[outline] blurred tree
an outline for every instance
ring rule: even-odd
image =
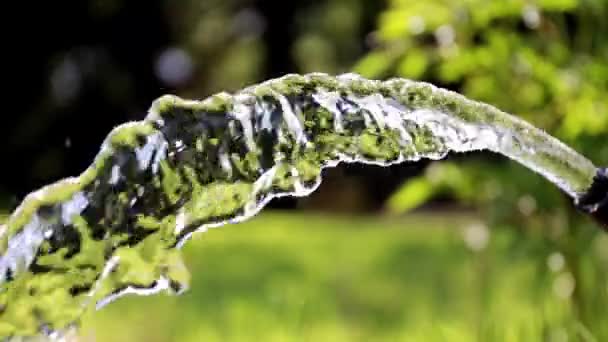
[[[608,97],[608,25],[605,19],[608,15],[608,2],[601,0],[498,0],[494,1],[474,0],[449,1],[445,0],[414,1],[410,0],[392,0],[380,16],[373,36],[378,46],[358,62],[354,69],[367,77],[380,78],[394,75],[428,81],[457,91],[471,98],[489,103],[522,117],[547,130],[590,158],[598,165],[608,165]],[[421,176],[407,182],[387,201],[387,207],[395,213],[415,208],[439,196],[448,194],[462,203],[473,205],[484,213],[494,226],[516,227],[528,234],[541,234],[552,238],[557,249],[564,253],[577,285],[573,298],[583,322],[592,322],[591,317],[601,311],[597,303],[606,302],[606,291],[590,291],[584,297],[578,286],[597,287],[605,281],[602,275],[590,280],[578,271],[585,262],[577,257],[577,250],[590,248],[596,232],[581,216],[573,213],[571,203],[547,182],[515,163],[483,155],[483,159],[472,158],[465,164],[447,162],[434,164]],[[603,269],[595,269],[593,273],[602,274]]]
[[[379,47],[367,54],[354,68],[365,76],[379,78],[393,75],[426,80],[458,91],[472,98],[492,104],[511,113],[521,116],[556,135],[600,165],[608,162],[608,146],[605,142],[605,136],[608,131],[608,101],[604,95],[608,87],[608,39],[608,26],[603,18],[608,14],[608,4],[604,1],[550,0],[542,1],[420,1],[394,0],[381,15],[374,36]],[[527,192],[541,209],[552,209],[557,205],[554,194],[546,195],[548,186],[534,177],[519,177],[528,172],[511,163],[492,161],[468,169],[460,176],[483,181],[470,182],[470,186],[487,191],[472,191],[467,187],[451,187],[456,195],[488,205],[491,200],[513,202]],[[436,175],[452,168],[447,164],[432,173]],[[393,200],[393,208],[397,209],[399,201]],[[521,190],[506,189],[521,185]],[[511,185],[514,177],[519,185]],[[416,206],[406,202],[405,207]]]

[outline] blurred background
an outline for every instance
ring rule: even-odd
[[[263,214],[245,223],[224,227],[195,237],[185,248],[186,261],[192,273],[191,291],[179,297],[124,298],[85,320],[81,334],[86,341],[245,341],[259,339],[270,341],[325,340],[329,341],[410,340],[607,341],[608,333],[608,235],[573,209],[568,199],[544,179],[517,164],[488,153],[449,156],[445,162],[405,164],[387,168],[351,165],[325,171],[323,186],[309,198],[275,200]],[[78,174],[90,164],[106,134],[117,124],[143,118],[152,100],[167,92],[198,100],[219,91],[230,91],[288,73],[325,72],[333,74],[354,71],[370,78],[404,77],[432,82],[522,117],[563,140],[598,165],[608,165],[608,0],[365,0],[277,1],[265,0],[153,0],[142,2],[115,0],[76,0],[38,3],[12,2],[3,10],[19,25],[5,28],[4,58],[5,105],[1,138],[0,208],[8,214],[28,192],[61,178]]]

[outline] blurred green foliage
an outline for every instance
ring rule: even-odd
[[[292,36],[293,43],[284,42],[285,51],[275,51],[267,49],[263,35],[270,25],[255,9],[250,1],[242,0],[219,0],[203,1],[188,0],[177,3],[167,1],[166,6],[179,48],[186,50],[196,64],[195,68],[201,71],[186,89],[179,92],[181,96],[199,99],[203,95],[221,91],[234,91],[248,85],[262,81],[268,71],[264,66],[267,61],[272,60],[271,53],[286,54],[293,62],[294,72],[302,73],[320,71],[335,73],[347,72],[363,51],[363,45],[359,38],[362,34],[366,0],[334,0],[308,4],[294,3],[293,6],[297,12],[289,27],[282,28]]]
[[[605,20],[608,15],[608,2],[600,0],[490,1],[452,1],[434,0],[421,2],[402,0],[393,0],[380,17],[378,27],[374,35],[378,47],[369,53],[355,66],[355,70],[369,77],[383,78],[393,75],[425,80],[460,92],[471,98],[489,103],[526,119],[560,138],[599,165],[608,164],[608,146],[605,141],[608,130],[608,64],[608,25]],[[387,203],[392,211],[402,211],[416,207],[439,194],[449,194],[486,212],[497,223],[524,227],[537,226],[555,236],[560,236],[573,226],[571,204],[563,199],[554,188],[529,171],[511,162],[497,162],[494,158],[474,159],[465,165],[443,163],[435,166],[418,179],[409,181]]]
[[[404,0],[394,0],[380,17],[378,28],[374,35],[379,47],[362,59],[355,69],[368,77],[400,76],[426,80],[455,89],[474,99],[490,103],[500,108],[524,117],[571,142],[584,137],[603,137],[608,131],[608,101],[604,95],[608,87],[608,25],[605,20],[608,13],[608,2],[601,0],[556,0],[534,1],[500,0],[496,1],[470,0],[453,1],[435,0],[420,2]],[[608,150],[593,148],[581,142],[579,147],[592,156],[608,157]]]
[[[580,251],[583,283],[574,285],[572,266],[566,263],[563,254],[554,252],[552,242],[540,237],[523,237],[511,230],[491,231],[471,217],[460,215],[411,215],[402,219],[265,213],[245,223],[226,226],[197,236],[185,248],[186,263],[193,273],[192,290],[177,298],[164,296],[124,298],[85,320],[81,336],[100,341],[303,341],[473,341],[602,341],[608,339],[608,327],[605,323],[605,305],[608,301],[608,236],[600,235],[593,240],[592,247]],[[593,318],[584,324],[578,318],[574,286],[580,287],[580,294],[594,300],[587,309]]]
[[[608,164],[608,62],[608,2],[603,0],[551,0],[535,1],[501,0],[492,1],[474,0],[449,1],[445,0],[414,1],[393,0],[381,15],[374,36],[377,46],[355,66],[355,70],[369,77],[379,78],[399,76],[428,81],[457,91],[471,98],[485,102],[522,117],[556,136],[601,166]],[[591,248],[599,230],[583,223],[586,219],[572,209],[572,203],[547,182],[515,163],[497,160],[484,154],[483,158],[467,158],[466,164],[455,161],[432,164],[422,175],[406,181],[387,202],[388,210],[398,213],[416,208],[435,198],[446,196],[482,212],[487,223],[494,227],[503,227],[520,232],[520,237],[539,236],[548,240],[556,251],[564,253],[577,287],[574,304],[577,308],[577,320],[583,324],[593,321],[598,313],[587,310],[598,300],[592,293],[578,288],[583,285],[602,292],[606,281],[590,282],[586,272],[591,268],[581,253]],[[597,337],[600,331],[591,330]]]

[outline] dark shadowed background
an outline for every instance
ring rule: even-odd
[[[23,196],[34,189],[66,176],[79,174],[90,164],[104,138],[113,127],[123,122],[142,119],[152,101],[163,94],[174,93],[200,99],[219,91],[234,91],[247,85],[294,72],[321,71],[335,73],[347,71],[370,47],[366,41],[384,4],[373,1],[351,1],[319,3],[304,1],[151,1],[143,5],[137,1],[69,1],[16,6],[7,12],[18,22],[28,22],[27,27],[21,27],[5,46],[9,58],[6,83],[10,85],[0,145],[6,174],[0,185],[7,206],[14,207]],[[343,185],[353,185],[363,192],[344,205],[347,210],[376,209],[408,172],[403,167],[390,170],[352,166],[336,172],[339,176],[345,172],[348,178]],[[295,200],[284,199],[273,204],[279,207],[295,207]],[[333,18],[322,18],[329,11],[334,11]]]

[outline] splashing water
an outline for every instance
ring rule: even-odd
[[[147,295],[163,290],[178,293],[186,289],[189,276],[180,259],[179,249],[193,233],[252,217],[273,198],[280,196],[306,196],[320,185],[321,169],[346,162],[387,165],[424,158],[441,159],[449,152],[462,152],[485,149],[510,157],[544,176],[576,200],[591,186],[596,172],[593,164],[544,132],[491,106],[471,101],[458,94],[424,83],[401,79],[373,81],[351,74],[334,77],[322,74],[290,75],[247,88],[233,95],[221,93],[200,102],[183,100],[174,96],[164,96],[154,102],[145,120],[121,125],[109,134],[93,164],[79,177],[65,179],[28,195],[4,226],[0,226],[0,336],[51,335],[74,324],[82,313],[93,308],[99,308],[128,293]]]

